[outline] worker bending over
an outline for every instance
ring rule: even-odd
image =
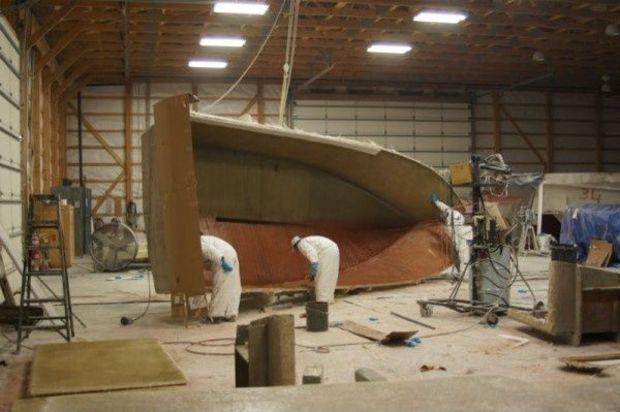
[[[337,283],[339,270],[339,249],[335,242],[325,237],[319,236],[311,236],[303,238],[296,236],[291,241],[292,246],[308,259],[310,263],[310,276],[315,286],[316,301],[321,302],[334,303],[334,294]]]
[[[464,278],[468,278],[472,269],[469,264],[471,257],[471,246],[473,239],[473,230],[471,226],[465,224],[465,219],[462,213],[440,201],[437,194],[432,193],[430,199],[431,203],[437,207],[441,212],[442,219],[450,235],[453,239],[458,256],[459,264],[459,274],[466,270]]]
[[[207,322],[215,323],[219,323],[224,320],[230,322],[235,321],[238,314],[241,294],[241,287],[239,263],[236,251],[228,242],[216,237],[203,235],[201,238],[201,246],[203,257],[206,268],[211,271],[213,275],[211,299],[208,306]]]

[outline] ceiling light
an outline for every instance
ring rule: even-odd
[[[205,68],[222,69],[226,68],[228,64],[226,61],[216,60],[190,60],[188,64],[189,67],[194,68]]]
[[[404,54],[412,50],[412,48],[410,45],[402,44],[377,43],[376,43],[368,47],[367,51],[371,53],[376,53],[399,54]]]
[[[620,34],[620,26],[619,26],[616,24],[610,24],[606,27],[605,32],[605,34],[608,36],[612,37],[619,36]]]
[[[245,46],[246,40],[242,38],[230,37],[203,37],[200,41],[200,46],[225,47],[233,47],[238,48]]]
[[[415,16],[413,20],[417,22],[439,23],[450,24],[457,24],[466,19],[467,15],[463,13],[459,12],[428,11],[422,11]]]
[[[244,2],[222,1],[217,1],[214,6],[214,12],[217,13],[240,14],[253,15],[264,15],[269,8],[268,4],[253,2]]]
[[[538,62],[544,62],[545,60],[545,56],[543,52],[539,51],[535,51],[532,56],[533,61]]]

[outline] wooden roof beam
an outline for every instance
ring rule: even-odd
[[[45,23],[38,28],[35,32],[31,34],[27,42],[27,48],[29,49],[41,40],[75,9],[78,3],[78,0],[72,0],[72,1],[56,10],[47,18]]]
[[[40,73],[45,66],[57,57],[59,53],[63,50],[79,35],[89,27],[89,24],[83,23],[76,26],[70,31],[64,34],[62,38],[58,40],[50,50],[46,54],[42,55],[41,59],[37,63],[35,67],[35,74]]]

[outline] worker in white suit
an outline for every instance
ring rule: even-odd
[[[328,238],[320,236],[311,236],[303,238],[296,236],[291,241],[293,248],[299,251],[310,262],[309,273],[315,287],[316,301],[321,302],[334,303],[334,295],[337,283],[339,270],[339,262],[340,258],[337,244]]]
[[[430,199],[431,203],[440,210],[442,219],[446,227],[449,234],[453,239],[458,256],[459,262],[459,272],[461,275],[465,269],[466,271],[464,278],[469,278],[472,270],[470,263],[471,255],[471,246],[473,239],[473,230],[471,226],[465,224],[465,218],[463,214],[439,200],[438,194],[432,193]]]
[[[238,259],[236,251],[230,244],[223,240],[213,236],[203,235],[201,238],[201,246],[204,262],[208,270],[212,271],[213,277],[211,298],[208,307],[208,311],[207,320],[213,323],[218,323],[222,321],[235,321],[239,311],[241,291],[240,271]]]

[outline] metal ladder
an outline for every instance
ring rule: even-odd
[[[17,344],[17,349],[19,353],[23,340],[27,338],[33,330],[40,330],[57,331],[68,343],[74,335],[73,319],[64,245],[64,239],[60,213],[60,202],[57,195],[31,195],[25,236],[25,255],[20,299]],[[32,251],[41,251],[58,249],[60,254],[60,268],[43,268],[33,262]],[[33,245],[33,237],[40,229],[46,229],[57,232],[57,244],[45,245]],[[32,316],[29,308],[35,305],[51,308],[53,304],[62,304],[63,314],[50,314],[48,310],[44,310],[43,316]],[[62,294],[58,295],[43,281],[42,277],[61,277]],[[35,209],[42,211],[46,207],[55,207],[55,219],[49,220],[37,220],[34,213]],[[50,297],[38,296],[33,296],[32,283],[34,277],[51,293]]]

